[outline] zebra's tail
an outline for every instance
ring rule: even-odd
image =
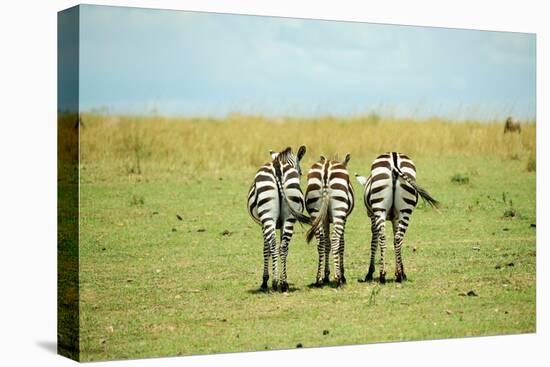
[[[298,211],[295,210],[292,206],[292,204],[286,195],[286,194],[278,177],[275,177],[277,186],[280,196],[285,202],[287,205],[291,213],[300,223],[311,224],[311,218]]]
[[[329,206],[330,198],[328,194],[328,190],[325,186],[322,190],[321,205],[318,215],[315,219],[311,224],[311,228],[307,232],[306,239],[309,244],[313,238],[318,230],[322,227],[326,231],[328,228],[329,223],[328,210]]]
[[[403,179],[413,187],[422,198],[426,202],[431,206],[435,208],[439,208],[441,203],[431,196],[427,191],[417,184],[415,180],[404,173],[397,167],[394,166],[394,170],[399,175],[397,176]]]

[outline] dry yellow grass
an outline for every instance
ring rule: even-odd
[[[535,123],[524,123],[521,134],[503,134],[503,122],[483,123],[474,121],[458,123],[435,118],[423,120],[367,117],[334,118],[330,117],[305,119],[299,118],[272,119],[260,116],[246,116],[234,114],[222,119],[202,118],[178,118],[131,116],[109,116],[86,114],[82,116],[85,126],[81,131],[81,164],[104,170],[113,169],[121,173],[140,173],[145,165],[148,172],[177,172],[181,174],[191,173],[196,176],[213,175],[236,168],[247,169],[256,167],[268,160],[267,149],[281,149],[289,145],[295,149],[301,144],[308,146],[307,161],[314,160],[321,154],[351,153],[355,160],[369,162],[379,153],[392,150],[402,151],[414,157],[439,156],[490,156],[505,159],[529,160],[535,156]]]

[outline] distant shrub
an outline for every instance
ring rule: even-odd
[[[532,172],[536,171],[536,157],[530,156],[527,162],[527,166],[526,168],[528,172]]]
[[[130,205],[133,206],[144,205],[144,200],[143,196],[137,197],[139,196],[133,195],[131,201],[130,200]]]
[[[468,173],[472,176],[479,176],[479,172],[476,168],[472,168],[468,170]]]
[[[469,182],[469,178],[468,174],[462,173],[456,173],[458,174],[454,174],[451,178],[451,182],[458,184],[468,184]]]
[[[128,122],[124,128],[120,148],[127,158],[126,167],[127,174],[135,174],[142,175],[142,164],[143,160],[151,156],[150,142],[151,136],[148,137],[143,125],[135,122]]]
[[[509,203],[509,207],[504,211],[503,216],[505,218],[517,218],[521,217],[520,213],[513,207],[513,203],[511,199],[510,199],[508,205]],[[506,197],[504,192],[503,195],[503,200],[506,200]]]
[[[377,113],[373,111],[368,114],[367,119],[374,124],[376,124],[381,120],[381,116]]]

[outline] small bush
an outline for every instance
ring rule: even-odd
[[[371,293],[369,297],[368,304],[369,306],[374,305],[376,305],[376,300],[377,296],[381,289],[379,286],[375,286],[371,291]]]
[[[469,178],[468,174],[461,173],[457,173],[451,177],[451,182],[458,184],[468,184],[469,182]]]
[[[513,207],[513,201],[510,199],[508,203],[508,208],[504,211],[503,216],[505,218],[517,218],[521,217],[519,212]],[[503,200],[506,201],[506,193],[503,192]]]
[[[519,218],[520,216],[519,212],[514,208],[512,206],[504,211],[503,217],[506,218]]]

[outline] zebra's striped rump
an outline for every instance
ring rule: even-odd
[[[301,171],[299,163],[306,150],[305,146],[301,146],[295,157],[290,147],[278,153],[269,152],[274,160],[263,165],[257,172],[248,194],[247,207],[249,213],[253,220],[262,226],[264,241],[264,271],[262,289],[266,290],[269,277],[268,266],[269,259],[271,256],[273,271],[273,288],[277,289],[277,264],[279,255],[282,263],[281,276],[281,288],[284,292],[289,289],[286,280],[286,259],[288,252],[288,246],[293,233],[294,224],[297,220],[310,224],[310,219],[302,213],[305,207],[303,194],[300,185],[300,175]],[[280,246],[278,252],[275,236],[276,228],[281,230]]]
[[[323,157],[311,167],[308,173],[308,185],[306,193],[306,208],[312,219],[312,225],[307,234],[308,243],[315,235],[318,240],[319,264],[315,284],[328,283],[329,279],[329,258],[331,249],[334,257],[335,271],[335,278],[337,285],[345,283],[344,268],[344,231],[347,218],[354,208],[354,196],[347,169],[347,165],[350,159],[349,153],[343,163],[336,160],[329,160]],[[333,223],[333,233],[331,239],[330,230],[330,223]],[[321,272],[324,261],[325,267],[324,279]]]
[[[376,249],[380,244],[381,259],[380,282],[385,283],[385,251],[386,247],[385,238],[385,220],[391,220],[394,234],[394,245],[396,256],[396,281],[406,280],[401,254],[401,249],[403,238],[408,227],[411,215],[417,204],[419,196],[432,206],[437,207],[439,203],[425,190],[416,183],[416,169],[414,163],[407,155],[396,152],[390,152],[378,156],[374,161],[371,167],[371,175],[367,178],[356,175],[358,181],[365,187],[364,200],[368,215],[371,219],[372,234],[370,267],[366,277],[367,282],[371,280],[374,270],[374,260]]]

